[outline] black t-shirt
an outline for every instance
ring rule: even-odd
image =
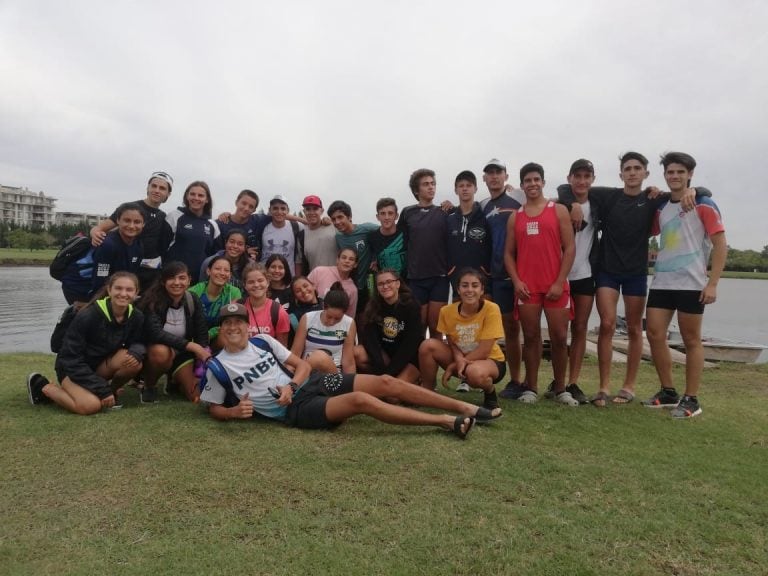
[[[406,241],[407,259],[408,263],[407,270],[408,278],[415,280],[447,275],[448,263],[446,242],[447,226],[447,216],[439,206],[422,207],[418,205],[411,205],[403,210],[397,224],[398,229],[404,232]]]
[[[391,235],[383,235],[379,229],[369,233],[368,240],[373,259],[377,262],[378,270],[389,269],[394,269],[402,277],[406,275],[407,255],[404,234],[400,230]]]
[[[166,222],[166,213],[159,208],[154,208],[146,203],[143,199],[135,202],[139,207],[144,217],[144,227],[139,238],[142,242],[143,248],[143,258],[156,258],[165,254],[172,238],[172,232]],[[118,218],[116,210],[109,218],[117,224]]]

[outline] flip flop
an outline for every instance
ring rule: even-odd
[[[610,400],[611,399],[609,394],[603,391],[599,391],[599,392],[589,399],[590,403],[599,408],[605,408]]]
[[[486,407],[480,406],[474,416],[474,418],[479,425],[486,424],[494,420],[499,418],[503,415],[503,411],[499,408],[490,409]]]
[[[623,405],[630,404],[635,398],[634,394],[624,389],[620,389],[616,396],[612,399],[612,403],[616,405]]]
[[[453,429],[453,433],[461,439],[465,440],[475,423],[475,418],[466,416],[457,416],[454,421]],[[465,425],[465,420],[469,420],[468,424]],[[464,431],[462,431],[462,426],[466,426]]]

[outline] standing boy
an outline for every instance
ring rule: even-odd
[[[674,407],[671,414],[674,418],[691,418],[703,412],[697,398],[704,358],[701,336],[702,320],[705,306],[716,301],[717,285],[724,267],[727,251],[724,229],[718,208],[710,198],[697,198],[695,210],[688,212],[682,210],[680,202],[689,186],[696,166],[696,160],[688,154],[680,152],[669,152],[662,157],[664,176],[671,193],[670,199],[654,215],[653,234],[660,234],[660,247],[655,266],[655,273],[647,304],[647,334],[655,367],[661,384],[659,392],[643,404],[649,408]],[[667,333],[671,319],[675,312],[686,351],[686,383],[684,396],[680,398],[673,385],[670,350],[667,343]],[[707,278],[707,269],[710,253],[712,257],[711,270]]]
[[[418,203],[407,207],[403,210],[397,225],[398,229],[404,233],[408,258],[407,274],[408,282],[414,297],[421,307],[422,323],[427,326],[431,337],[440,339],[442,335],[437,329],[440,309],[448,303],[449,284],[447,276],[448,267],[445,240],[447,230],[446,215],[442,208],[433,204],[436,191],[435,172],[429,169],[418,169],[410,175],[409,186]]]
[[[405,240],[403,232],[397,229],[398,208],[396,202],[393,198],[386,197],[378,200],[376,206],[377,216],[380,226],[377,230],[370,232],[368,239],[372,253],[372,259],[377,270],[391,269],[396,271],[402,280],[406,277],[407,255],[405,244]]]
[[[306,228],[300,233],[302,250],[303,272],[307,275],[312,269],[318,266],[335,266],[338,253],[336,241],[336,231],[333,226],[322,224],[323,208],[321,199],[315,195],[309,195],[304,198],[302,205],[306,222]]]
[[[302,275],[302,251],[299,236],[300,229],[298,224],[294,221],[289,222],[287,218],[289,211],[287,200],[281,195],[276,195],[270,201],[269,210],[272,220],[264,229],[262,236],[261,264],[265,262],[273,254],[283,255],[288,263],[292,276]]]
[[[564,388],[567,363],[567,328],[571,313],[570,294],[567,277],[574,260],[573,231],[567,209],[563,206],[548,200],[543,196],[544,171],[541,165],[529,162],[520,169],[520,181],[526,197],[526,204],[508,218],[505,257],[506,268],[514,284],[518,313],[524,336],[523,354],[526,371],[526,389],[518,398],[520,402],[533,403],[537,401],[537,379],[542,350],[540,322],[543,308],[550,336],[555,400],[565,405],[578,406],[579,402]]]

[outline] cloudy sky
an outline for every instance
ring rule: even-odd
[[[595,162],[599,184],[619,185],[617,156],[623,151],[638,149],[652,160],[650,184],[664,185],[657,159],[664,150],[683,149],[699,161],[695,181],[711,188],[724,216],[730,246],[759,249],[768,244],[768,203],[762,167],[768,152],[768,4],[764,0],[632,2],[612,1],[359,1],[109,1],[1,0],[0,9],[0,182],[56,196],[58,210],[109,212],[121,201],[143,197],[147,176],[156,169],[170,172],[177,182],[168,209],[179,203],[185,185],[200,178],[212,185],[215,212],[232,208],[238,190],[252,187],[265,202],[275,193],[285,194],[294,209],[308,193],[351,202],[355,222],[374,220],[376,198],[393,195],[402,206],[412,201],[406,182],[413,169],[427,166],[437,171],[439,198],[453,198],[453,177],[464,168],[480,173],[485,161],[496,156],[506,161],[513,181],[521,164],[534,160],[544,165],[550,190],[563,181],[572,160],[585,156]]]

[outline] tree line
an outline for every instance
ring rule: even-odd
[[[52,248],[57,249],[62,246],[67,239],[79,233],[88,235],[91,226],[84,222],[79,224],[63,224],[53,225],[46,229],[38,226],[21,226],[10,223],[0,223],[0,247],[36,250]],[[751,272],[756,270],[760,272],[768,272],[768,244],[761,251],[753,250],[739,250],[729,246],[725,269],[729,271]],[[650,239],[650,247],[652,251],[658,249],[658,242],[656,237]]]

